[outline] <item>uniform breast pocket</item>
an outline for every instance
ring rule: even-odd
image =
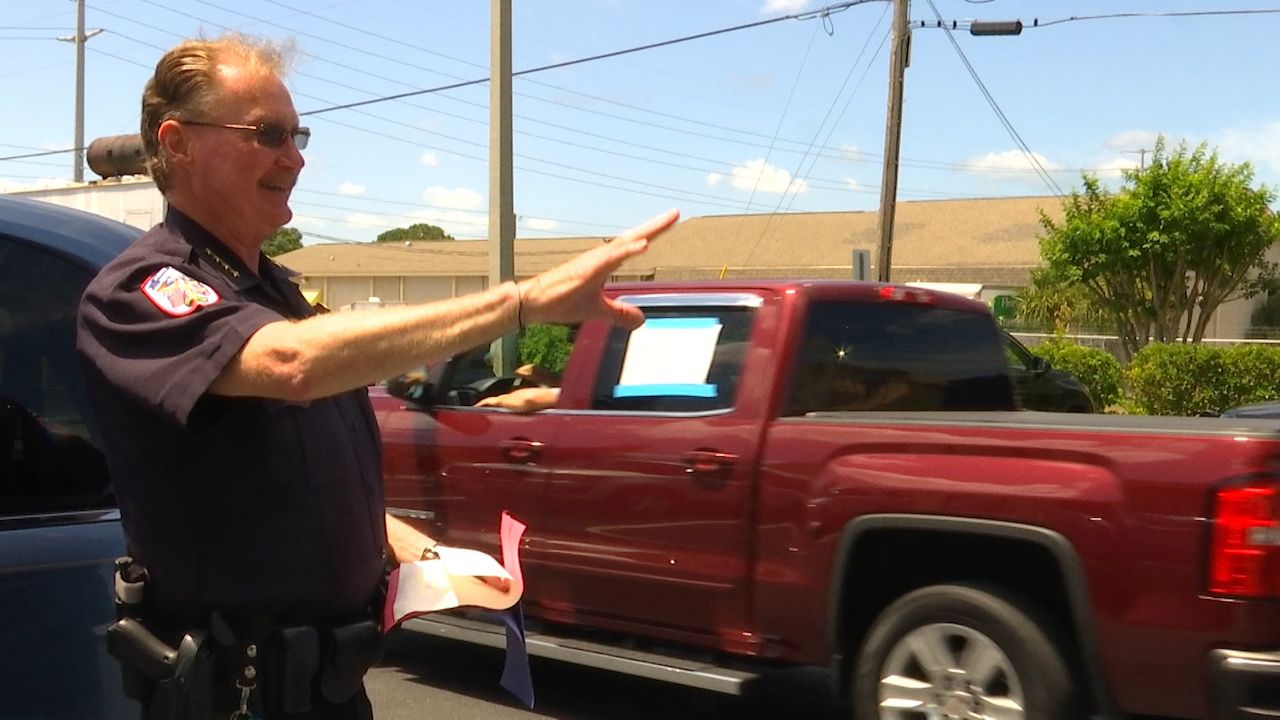
[[[311,446],[324,444],[323,438],[308,437],[305,406],[269,401],[264,404],[265,423],[259,440],[265,457],[266,481],[275,486],[293,489],[300,489],[327,482],[324,466],[311,458]]]
[[[294,405],[284,407],[281,411],[292,416],[291,432],[296,433],[297,458],[307,486],[323,486],[335,483],[358,481],[361,475],[351,428],[334,398],[325,398],[311,402],[306,407]]]
[[[207,398],[200,409],[194,461],[201,468],[218,468],[216,483],[229,491],[251,498],[263,492],[299,490],[310,483],[304,444],[306,440],[300,424],[296,407],[277,402],[243,398]]]

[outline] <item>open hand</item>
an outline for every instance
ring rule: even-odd
[[[679,220],[679,211],[671,209],[619,235],[612,241],[583,253],[569,261],[540,275],[519,283],[523,305],[522,318],[526,325],[541,322],[570,324],[605,316],[615,323],[633,330],[644,322],[644,315],[638,308],[604,297],[602,290],[604,284],[623,262],[644,252],[653,240]]]

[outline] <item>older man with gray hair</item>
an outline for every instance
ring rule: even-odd
[[[640,310],[605,297],[600,290],[609,275],[677,220],[671,210],[542,275],[451,300],[371,311],[317,315],[284,269],[262,254],[261,245],[292,217],[288,199],[305,164],[302,153],[309,139],[281,77],[289,54],[286,46],[237,35],[181,43],[161,57],[143,95],[142,134],[152,174],[169,203],[166,218],[99,273],[81,300],[78,337],[132,556],[144,569],[147,628],[169,645],[202,638],[203,674],[193,679],[134,684],[148,717],[369,718],[372,712],[360,678],[377,656],[379,587],[389,562],[417,560],[433,541],[384,513],[378,434],[365,386],[536,322],[573,323],[602,316],[632,328],[644,321]]]

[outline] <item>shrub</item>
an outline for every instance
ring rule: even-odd
[[[562,373],[566,365],[572,346],[569,326],[537,324],[528,327],[518,342],[517,353],[521,363],[532,363],[554,373]]]
[[[1215,414],[1238,405],[1280,398],[1280,349],[1254,345],[1215,347],[1198,344],[1153,344],[1144,347],[1135,355],[1126,372],[1132,406],[1135,412],[1156,415],[1190,415]]]
[[[1032,348],[1033,352],[1049,361],[1053,367],[1072,374],[1086,386],[1097,408],[1101,410],[1116,404],[1120,400],[1122,372],[1119,361],[1106,350],[1078,345],[1061,339],[1053,339]]]

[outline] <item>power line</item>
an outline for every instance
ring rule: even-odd
[[[773,152],[776,142],[791,106],[796,91],[798,87],[820,26],[815,25],[813,33],[807,46],[789,92],[782,111],[779,116],[774,132],[769,144],[747,201],[744,212],[749,212],[760,183],[764,176],[764,170]]]
[[[794,19],[800,20],[824,17],[846,10],[852,6],[883,0],[847,0],[812,11],[790,14],[768,19],[681,37],[537,67],[512,73],[512,77],[518,77],[668,46]],[[418,90],[308,111],[299,115],[313,115],[446,90],[487,83],[489,77],[428,89]],[[143,0],[156,5],[153,0]]]
[[[1184,11],[1154,12],[1130,12],[1068,17],[1044,21],[1036,17],[1028,24],[1023,24],[1021,29],[1031,29],[1044,28],[1070,22],[1110,19],[1121,19],[1171,17],[1236,16],[1280,13],[1280,9],[1239,9],[1233,10]],[[976,21],[971,19],[944,21],[939,17],[934,21],[914,20],[909,23],[913,29],[958,29],[970,27]],[[965,1],[975,4],[984,4],[995,0],[984,0],[980,3],[969,0]]]
[[[473,210],[432,205],[416,202],[371,197],[362,195],[355,196],[331,192],[298,188],[304,193],[339,198],[357,198],[362,201],[391,205],[480,215],[487,216],[487,210]],[[607,228],[615,230],[625,230],[628,226],[609,224],[597,223],[544,216],[536,213],[517,213],[517,215],[526,217],[535,216],[541,219],[562,223]],[[331,206],[335,209],[362,211],[358,208]],[[410,218],[414,216],[399,216]]]
[[[63,149],[23,154],[0,157],[0,161],[22,160],[24,159],[76,152],[76,148]]]
[[[128,58],[124,57],[86,45],[86,49],[97,54],[102,55],[139,67],[146,69],[153,69],[153,66]]]
[[[621,121],[701,137],[753,147],[765,148],[770,146],[761,143],[735,139],[646,121],[593,109],[577,107],[566,103],[530,95],[522,94],[526,98]],[[534,80],[529,80],[536,84],[630,109],[751,137],[774,140],[768,135],[738,129],[628,104],[563,87]],[[721,164],[733,167],[734,163],[688,155],[658,147],[634,143],[576,128],[566,126],[523,115],[516,115],[519,119],[558,128],[579,135],[589,135],[610,141],[650,150]],[[418,46],[364,30],[348,24],[326,19],[314,13],[295,8],[284,3],[271,0],[273,4],[385,41],[391,42],[465,64],[479,66],[468,61],[428,50]],[[903,158],[901,165],[916,167],[954,169],[970,172],[1037,172],[1029,168],[1012,169],[976,166],[968,164]],[[322,57],[303,53],[309,57],[377,79],[407,85],[407,83]],[[819,156],[830,159],[851,160],[857,162],[878,163],[881,155],[874,153],[859,153],[855,158],[845,154],[830,155],[819,152]],[[180,34],[93,6],[94,10],[144,27],[181,38]],[[812,150],[812,140],[808,143],[784,138],[777,138],[778,141],[793,145],[805,145],[804,151],[782,147],[776,148],[780,152],[807,154]],[[367,93],[373,96],[373,92],[308,73],[298,72],[300,76],[308,77],[330,84]],[[478,120],[407,102],[409,106],[479,124],[486,124],[488,121]],[[194,20],[225,29],[231,28],[192,14],[172,11]],[[488,107],[483,104],[442,94],[448,100],[480,108]],[[252,20],[269,23],[291,32],[291,28],[242,13],[236,13]],[[521,131],[521,134],[572,145],[571,142]],[[166,49],[134,39],[127,35],[117,34],[161,51]],[[390,58],[395,62],[419,69],[431,70],[421,66]],[[453,86],[415,91],[420,93],[436,92]],[[314,35],[309,36],[329,43],[325,38]],[[372,54],[376,57],[388,59],[383,55]],[[932,191],[911,191],[928,194]],[[1082,171],[1090,170],[1082,167]],[[369,117],[381,118],[375,115]],[[123,58],[116,58],[129,62]]]
[[[944,25],[942,27],[949,41],[970,75],[978,86],[981,92],[1015,143],[1022,151],[1032,166],[1038,170],[1041,177],[1053,192],[1058,196],[1063,196],[1064,192],[1044,167],[1014,127],[984,83],[956,40],[952,31]],[[942,19],[933,0],[926,0],[940,23]]]
[[[682,41],[715,34],[732,31],[738,29],[743,29],[758,26],[772,22],[776,22],[787,19],[811,19],[815,17],[825,17],[831,13],[841,11],[855,5],[871,1],[872,0],[860,0],[857,2],[848,2],[837,5],[830,6],[821,10],[808,13],[802,13],[774,18],[768,21],[762,21],[738,26],[708,33],[704,33],[686,38],[679,39],[676,41],[668,41],[664,43],[656,43],[649,46],[643,46],[639,49],[645,49],[649,47],[654,47],[666,44],[670,44],[673,42]],[[571,170],[592,174],[612,179],[644,185],[661,189],[666,189],[665,186],[653,185],[654,184],[642,183],[626,178],[620,178],[618,177],[600,173],[595,173],[592,171],[552,161],[543,160],[535,157],[527,158],[539,162],[544,162]],[[585,58],[581,60],[571,62],[585,62],[592,59],[598,59],[601,57],[607,57],[626,53],[627,52],[637,51],[637,47],[630,50],[618,51],[611,53],[607,53],[600,56],[594,56],[591,58]],[[132,60],[101,51],[95,50],[95,52],[99,52],[102,54],[107,55],[116,59],[143,67],[148,67],[145,65]],[[915,193],[924,194],[947,195],[955,195],[953,194],[943,193],[935,191],[915,190],[909,190],[904,188],[904,190]],[[719,196],[708,195],[704,193],[693,193],[705,198],[712,198],[720,200],[728,200],[728,198],[723,198]],[[662,163],[675,167],[683,167],[687,169],[702,171],[702,169],[696,168],[692,168],[688,166],[680,166],[670,163]],[[168,33],[169,31],[142,23],[137,23],[139,24],[163,32]],[[138,22],[129,18],[124,18],[121,16],[99,9],[97,10],[106,13],[104,14],[114,15],[117,17],[121,17],[132,22]],[[184,13],[177,13],[204,22],[209,22],[204,19]],[[469,143],[466,141],[459,138],[449,138],[449,139],[470,144],[480,146],[476,143]],[[554,142],[566,142],[553,138],[545,138]],[[807,154],[812,147],[812,141],[811,141],[805,152]],[[413,128],[421,132],[432,132],[421,128]],[[536,68],[528,71],[523,71],[526,73],[539,71],[540,69]],[[589,148],[602,152],[609,152],[611,151],[595,148]],[[463,157],[473,157],[460,153],[452,153],[460,155]],[[973,169],[967,166],[959,166],[966,170]],[[680,118],[690,122],[699,122],[685,118]],[[159,6],[157,3],[151,2],[148,0],[144,0],[151,4]],[[148,43],[144,43],[135,39],[135,41],[145,45],[149,45]],[[256,20],[262,21],[251,16],[245,15],[245,17],[249,17]],[[281,3],[274,3],[286,7],[290,7]],[[822,181],[820,179],[814,179],[814,183]],[[722,163],[726,165],[733,166],[733,163]],[[379,119],[387,120],[384,118],[378,118],[378,116],[370,116]],[[556,66],[562,66],[567,63],[556,64]],[[448,150],[440,149],[445,152],[454,152]],[[712,161],[719,164],[723,161]],[[735,132],[746,132],[744,131],[732,130]],[[846,189],[842,185],[838,189]],[[720,128],[724,129],[733,130],[730,128]],[[554,66],[546,66],[547,68],[554,67]],[[795,151],[788,150],[788,152],[797,152]],[[360,104],[368,104],[367,102],[365,103],[357,103]],[[919,161],[923,163],[928,161]],[[835,181],[826,181],[830,183]],[[309,15],[313,13],[305,13]],[[283,29],[289,30],[289,28],[285,28]],[[385,56],[377,56],[381,58]],[[341,107],[349,107],[350,105]],[[318,113],[322,111],[314,111]],[[796,141],[788,141],[792,143]],[[772,137],[771,141],[775,139]],[[264,22],[271,22],[269,21],[263,21]],[[305,12],[304,10],[299,12]],[[216,25],[216,23],[210,23]],[[311,37],[317,37],[316,35]],[[672,117],[678,117],[677,115]],[[714,127],[720,127],[719,125]],[[449,137],[448,135],[443,137]],[[613,154],[619,154],[618,152]],[[629,157],[635,157],[634,155]],[[649,192],[644,194],[650,194]],[[5,158],[0,158],[1,159],[7,159]]]
[[[621,177],[605,173],[601,173],[550,160],[523,155],[521,156],[527,159],[574,171],[581,172],[596,176],[643,186],[650,187],[661,190],[666,190],[667,186],[650,183],[647,183],[629,178]],[[487,146],[482,144],[469,141],[459,138],[445,135],[424,129],[416,126],[366,113],[362,113],[374,118],[388,122],[405,126],[420,132],[425,132],[442,136],[454,141],[482,148]],[[735,205],[725,205],[724,202],[732,202],[728,198],[690,191],[684,191],[687,198],[707,198],[713,200],[715,203],[709,203],[704,199],[695,200],[695,202],[701,202],[705,204],[713,204],[723,207],[737,209]],[[165,8],[177,14],[182,15],[201,22],[207,22],[210,24],[225,28],[227,27],[190,14],[173,10],[170,8]],[[436,149],[466,158],[484,162],[488,162],[485,159],[459,152],[442,148],[434,148]],[[556,177],[560,177],[578,182],[587,182],[580,179],[561,176],[551,173],[521,168],[531,172],[541,172]],[[331,122],[365,132],[372,132],[366,128],[361,128],[334,121]],[[654,195],[654,193],[645,192],[627,188],[618,188],[626,191],[649,195]],[[253,20],[261,22],[271,22],[242,13],[236,13]],[[164,7],[151,0],[142,0],[158,7]],[[421,144],[405,140],[402,138],[395,138],[395,139],[417,145]],[[671,199],[683,200],[684,198],[670,198],[670,196],[659,195],[659,197],[667,197]],[[275,23],[271,23],[283,28],[283,29],[293,31],[289,28],[285,28]],[[325,40],[317,36],[311,35],[311,36],[321,40]],[[871,0],[859,0],[863,3]],[[357,103],[353,105],[367,104],[369,103]],[[298,94],[307,97],[305,94],[300,93]],[[130,20],[129,18],[121,18],[123,19]],[[145,23],[138,23],[145,26]],[[358,48],[350,48],[352,49],[359,50]],[[388,137],[394,136],[384,135]]]
[[[832,102],[809,144],[811,149],[827,120],[856,69],[860,63],[887,14],[890,7],[886,7],[852,64]],[[890,36],[892,32],[886,32],[876,50],[872,55],[836,119],[832,124],[822,144],[824,149],[853,99]],[[790,185],[782,194],[748,254],[744,264],[749,264],[754,254],[771,226],[790,190]],[[808,149],[796,167],[795,175],[800,175],[805,162],[808,158]],[[806,178],[816,164],[821,152],[815,154],[810,162],[808,170],[804,172]],[[788,212],[799,195],[798,187],[795,192],[791,192],[786,212]],[[878,192],[879,186],[867,192]]]
[[[1238,9],[1236,10],[1185,11],[1153,12],[1136,12],[1116,13],[1085,16],[1074,16],[1041,22],[1038,18],[1034,19],[1032,24],[1023,26],[1028,29],[1035,28],[1042,28],[1069,22],[1144,17],[1186,17],[1251,15],[1280,13],[1280,9]]]
[[[488,66],[434,51],[425,47],[369,31],[351,24],[327,18],[316,13],[303,10],[276,0],[266,0],[275,5],[296,11],[346,30],[369,36],[385,43],[390,43],[486,71]],[[602,97],[570,88],[526,77],[524,81],[536,85],[636,111],[728,131],[742,133],[746,132],[711,123],[622,102],[612,98]],[[333,62],[325,58],[318,59],[358,73],[403,85],[413,87],[407,83],[368,72],[358,68]],[[583,112],[595,112],[565,103],[522,93],[517,93],[522,97],[558,105]],[[463,78],[396,59],[397,63],[438,73],[456,80],[463,80]],[[445,95],[450,100],[482,108],[488,106]],[[519,119],[532,120],[525,116],[516,115]],[[762,137],[769,137],[761,134],[748,133]],[[372,92],[361,90],[371,95],[377,95]],[[423,107],[407,103],[412,107]],[[605,115],[616,118],[619,116]]]

